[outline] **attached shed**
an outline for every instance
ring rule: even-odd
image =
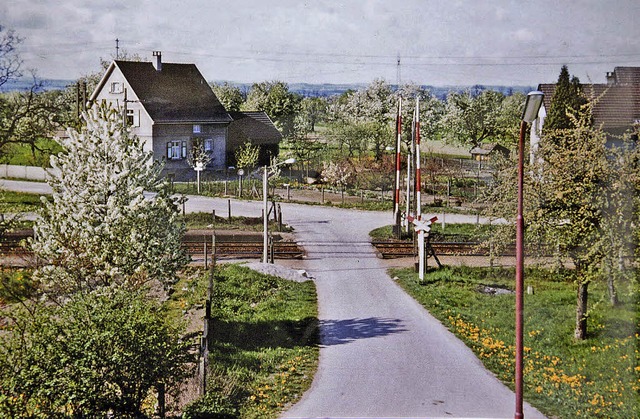
[[[259,163],[261,165],[269,164],[271,156],[277,156],[279,152],[279,144],[282,139],[282,135],[265,112],[261,111],[253,111],[249,112],[228,112],[233,120],[229,126],[229,138],[227,148],[227,161],[235,163],[235,154],[236,150],[248,142],[260,148]]]

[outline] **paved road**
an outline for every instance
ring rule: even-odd
[[[311,388],[299,403],[285,413],[283,417],[481,417],[485,418],[514,417],[515,395],[485,369],[470,350],[394,283],[368,241],[368,231],[391,222],[390,213],[349,211],[317,206],[282,205],[285,221],[294,226],[297,238],[307,250],[308,257],[299,265],[314,277],[318,292],[321,329],[321,347],[319,368]],[[210,211],[215,208],[217,214],[224,215],[227,208],[227,200],[191,197],[186,206],[187,211]],[[254,216],[260,213],[260,203],[233,201],[232,214]],[[542,418],[541,414],[527,405],[524,412],[526,418]],[[465,216],[448,216],[448,222],[464,222]],[[465,221],[474,222],[475,216]]]

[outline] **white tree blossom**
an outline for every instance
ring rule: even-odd
[[[131,285],[156,278],[166,285],[173,281],[177,270],[184,266],[187,259],[180,242],[185,228],[174,199],[170,197],[167,184],[160,179],[161,164],[152,161],[152,153],[144,151],[141,141],[124,130],[118,113],[110,107],[96,106],[83,115],[87,125],[79,132],[69,128],[69,138],[60,140],[66,152],[51,157],[52,170],[49,183],[54,191],[50,200],[43,198],[44,205],[41,216],[34,227],[35,237],[32,245],[34,250],[46,263],[36,274],[52,292],[70,292],[102,285],[125,283]]]

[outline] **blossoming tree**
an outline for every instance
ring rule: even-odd
[[[181,246],[181,239],[185,228],[175,201],[170,195],[167,183],[159,178],[161,164],[152,161],[152,152],[144,151],[142,142],[123,128],[120,116],[112,107],[95,106],[84,114],[85,126],[79,131],[69,129],[69,138],[61,140],[64,152],[51,158],[52,172],[49,180],[53,193],[50,200],[43,199],[44,205],[41,215],[34,228],[35,237],[32,243],[33,249],[46,265],[36,272],[49,291],[67,293],[103,285],[121,284],[134,286],[151,279],[157,279],[167,286],[174,280],[176,272],[187,262],[186,255]]]

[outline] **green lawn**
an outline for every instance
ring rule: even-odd
[[[186,410],[185,418],[224,417],[263,418],[276,417],[286,408],[299,399],[311,383],[318,362],[317,308],[315,286],[311,281],[297,283],[270,276],[260,274],[238,265],[225,265],[217,268],[212,306],[213,323],[210,329],[210,365],[207,395],[194,403]]]
[[[433,241],[468,242],[480,241],[485,239],[492,226],[483,224],[479,225],[473,224],[447,224],[443,230],[441,223],[437,222],[431,225],[431,229],[430,236]],[[371,239],[380,240],[394,238],[392,224],[375,229],[370,232]]]
[[[41,207],[40,194],[33,194],[21,192],[17,192],[0,190],[0,213],[36,212]]]
[[[615,309],[609,305],[604,284],[596,283],[591,285],[589,326],[590,334],[586,341],[576,341],[572,338],[575,319],[575,287],[570,272],[560,275],[542,270],[528,270],[525,277],[527,285],[533,286],[534,294],[525,296],[525,363],[524,367],[525,399],[547,415],[565,418],[571,417],[638,418],[640,412],[639,326],[638,320],[639,304],[637,287],[620,283],[621,305]],[[411,270],[393,270],[392,275],[399,277],[401,286],[471,348],[482,362],[503,381],[513,388],[514,372],[514,294],[494,295],[479,292],[485,287],[513,289],[514,270],[489,268],[448,267],[427,273],[423,282],[419,284],[416,273]]]

